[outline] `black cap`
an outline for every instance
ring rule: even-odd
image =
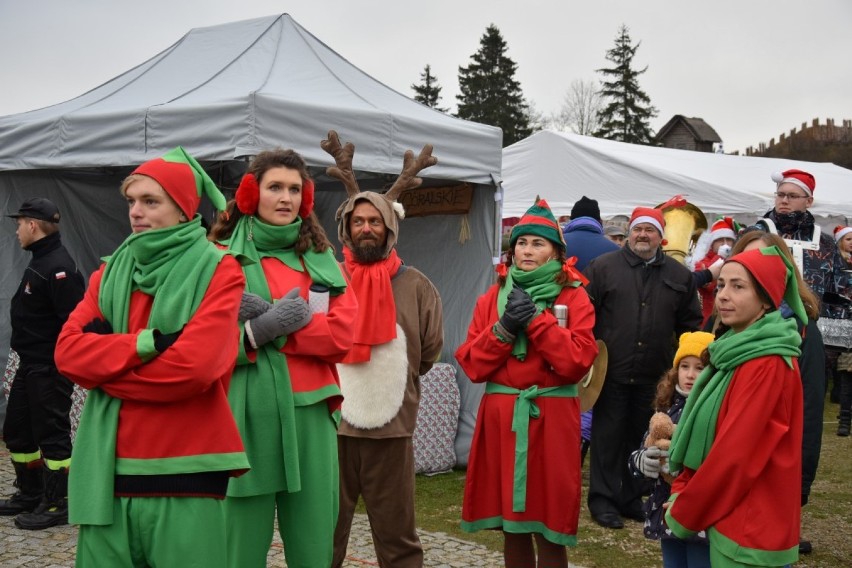
[[[574,205],[571,211],[571,218],[575,219],[579,217],[589,217],[598,221],[601,222],[599,206],[597,200],[590,199],[583,195]]]
[[[60,219],[60,214],[58,209],[54,203],[45,198],[36,197],[25,201],[20,207],[18,212],[14,214],[8,215],[8,217],[15,218],[24,217],[51,222],[58,223]]]

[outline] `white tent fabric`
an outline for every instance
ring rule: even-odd
[[[192,30],[172,46],[142,64],[77,98],[43,109],[0,118],[0,170],[67,167],[118,166],[144,162],[179,144],[191,149],[199,160],[231,160],[282,143],[302,149],[310,163],[329,163],[330,159],[316,144],[331,124],[344,136],[358,133],[354,168],[371,172],[397,172],[399,157],[409,148],[419,149],[424,144],[423,133],[428,133],[442,161],[428,175],[491,185],[491,174],[500,172],[500,154],[491,150],[501,147],[502,133],[496,128],[463,121],[414,102],[363,73],[299,25],[286,14]]]
[[[220,186],[234,188],[246,166],[244,157],[278,146],[294,148],[305,157],[317,182],[316,209],[332,241],[337,240],[333,213],[346,196],[340,184],[322,173],[333,160],[318,146],[330,128],[338,131],[342,140],[355,142],[354,166],[363,189],[380,187],[401,171],[403,152],[431,143],[440,163],[424,172],[425,185],[447,185],[462,181],[474,184],[473,201],[467,220],[471,238],[461,243],[462,216],[444,215],[405,219],[400,223],[399,256],[421,270],[433,281],[441,294],[445,313],[445,346],[441,361],[455,364],[453,353],[464,338],[476,299],[493,281],[492,262],[499,239],[499,215],[495,199],[501,164],[502,132],[497,128],[463,121],[421,105],[367,76],[284,14],[194,30],[157,56],[75,99],[46,108],[0,118],[0,209],[12,213],[25,199],[39,195],[54,200],[62,213],[62,239],[87,275],[97,267],[99,257],[111,253],[129,232],[125,205],[117,190],[122,179],[137,165],[180,145],[199,159]],[[11,222],[0,225],[0,281],[0,305],[8,306],[30,256],[19,248]],[[465,464],[480,393],[459,373],[462,406],[457,453]],[[5,358],[10,334],[8,309],[0,309],[0,355]]]
[[[813,173],[816,180],[814,205],[810,210],[824,226],[847,222],[852,215],[852,171],[832,164],[705,153],[637,145],[553,131],[542,131],[503,149],[503,218],[521,216],[539,194],[546,198],[556,216],[569,215],[574,203],[584,195],[597,200],[604,218],[616,215],[629,215],[635,206],[656,206],[679,193],[707,214],[728,214],[749,222],[772,208],[775,185],[770,178],[771,172],[797,168]]]

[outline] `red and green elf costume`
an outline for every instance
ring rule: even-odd
[[[469,532],[485,529],[498,529],[511,533],[536,533],[559,545],[575,546],[581,495],[580,438],[580,408],[577,385],[593,363],[598,351],[592,331],[595,323],[594,307],[582,286],[586,280],[573,267],[573,258],[563,263],[551,259],[532,271],[523,271],[515,265],[497,267],[505,282],[491,287],[477,302],[466,340],[456,351],[456,358],[472,382],[486,384],[486,390],[479,407],[469,458],[462,513],[462,529]],[[496,323],[503,313],[508,295],[513,286],[521,286],[540,309],[526,328],[513,339],[504,337]],[[542,236],[564,250],[562,234],[546,203],[542,200],[529,209],[512,231],[510,246],[522,235]],[[550,310],[555,303],[568,306],[567,326],[561,328]],[[570,276],[568,285],[558,284],[554,279],[564,271]]]
[[[342,399],[335,365],[350,350],[357,306],[330,248],[321,254],[311,249],[299,255],[294,249],[304,218],[311,213],[313,184],[307,179],[302,188],[302,207],[296,220],[287,226],[269,225],[256,216],[256,209],[244,211],[231,236],[220,244],[254,262],[245,266],[246,290],[272,303],[297,286],[305,299],[312,284],[320,284],[329,289],[329,307],[326,313],[314,313],[309,325],[247,353],[242,336],[239,342],[240,350],[228,397],[253,470],[228,485],[229,566],[264,567],[271,542],[276,509],[288,567],[330,566],[339,503],[338,494],[337,427]],[[256,199],[245,199],[245,193],[259,191],[248,173],[238,191],[236,203],[256,208]]]
[[[706,529],[711,549],[711,562],[714,567],[783,566],[797,561],[800,523],[801,464],[803,412],[803,395],[797,360],[801,338],[793,318],[785,319],[776,308],[740,332],[728,331],[709,345],[710,363],[696,381],[674,435],[669,460],[672,471],[681,471],[672,484],[671,504],[666,513],[666,523],[673,533],[682,539]],[[792,266],[775,246],[741,253],[727,261],[741,263],[768,294],[777,309],[783,299],[804,322],[806,317],[797,289]]]
[[[229,477],[243,474],[249,466],[227,399],[227,389],[237,353],[237,317],[244,281],[238,261],[209,242],[196,210],[203,190],[219,208],[225,200],[197,162],[179,147],[162,158],[145,163],[132,173],[154,178],[191,221],[130,235],[92,276],[86,294],[60,333],[55,356],[57,365],[68,378],[90,390],[82,415],[73,454],[74,462],[69,481],[69,521],[80,525],[76,566],[189,565],[223,566],[225,555],[224,495]],[[156,335],[181,332],[176,341],[160,353],[155,347]],[[88,324],[98,321],[112,331],[83,330]]]

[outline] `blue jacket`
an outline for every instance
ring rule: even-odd
[[[576,268],[582,272],[591,260],[603,254],[613,251],[619,250],[619,246],[604,236],[601,224],[591,217],[579,217],[570,221],[563,231],[566,244],[566,257],[577,256]]]

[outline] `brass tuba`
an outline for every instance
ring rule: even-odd
[[[706,216],[698,207],[688,202],[679,194],[664,203],[660,204],[656,208],[661,209],[665,223],[663,252],[685,265],[685,259],[694,247],[699,237],[708,227]]]

